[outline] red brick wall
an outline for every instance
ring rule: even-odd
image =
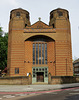
[[[48,68],[49,74],[50,72],[52,76],[55,76],[55,62],[54,64],[55,58],[55,41],[51,41],[53,42],[48,42],[47,45],[47,51],[48,63]]]
[[[24,76],[25,75],[30,72],[32,75],[32,68],[33,56],[31,55],[33,55],[32,42],[30,41],[25,41],[25,56],[24,54],[25,58],[25,62],[26,60],[25,65],[24,72],[25,72]]]

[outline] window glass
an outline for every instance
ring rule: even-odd
[[[33,44],[33,64],[35,64],[35,44]]]
[[[20,16],[20,12],[17,12],[16,15],[18,18]]]
[[[41,68],[38,70],[41,71]]]
[[[50,18],[52,19],[53,18],[53,14],[51,14]]]
[[[39,44],[39,64],[41,64],[41,44]]]
[[[38,44],[36,44],[36,64],[38,64]]]
[[[26,13],[26,18],[29,19],[29,15],[27,14]]]
[[[42,45],[42,64],[44,64],[44,42]]]
[[[45,42],[45,64],[47,64],[47,44]]]
[[[47,77],[47,75],[44,76]]]
[[[45,68],[45,71],[47,71],[47,68]]]
[[[60,11],[58,11],[58,15],[61,16],[63,16],[63,13]]]
[[[35,75],[32,76],[35,77]]]
[[[41,70],[44,71],[44,68]]]
[[[35,71],[35,69],[32,70]]]
[[[52,24],[53,28],[55,28],[55,24],[54,23]]]
[[[38,68],[35,70],[38,71]]]
[[[33,43],[33,64],[47,64],[47,43],[35,43],[37,44]]]
[[[38,38],[32,41],[37,42],[45,42],[47,40],[43,38]]]
[[[15,74],[19,74],[19,68],[15,68]]]

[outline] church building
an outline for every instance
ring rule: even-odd
[[[30,21],[30,17],[29,12],[21,8],[17,8],[19,9],[15,9],[10,12],[9,32],[8,43],[8,63],[7,70],[8,68],[7,75],[11,77],[24,76],[28,76],[28,78],[31,74],[32,78],[32,84],[37,82],[41,82],[48,83],[49,78],[50,74],[52,77],[55,76],[73,76],[72,56],[71,39],[71,34],[69,17],[69,13],[67,10],[59,8],[51,11],[50,14],[50,16],[49,25],[48,25],[40,20],[42,19],[40,17],[39,20],[33,24],[31,25]]]

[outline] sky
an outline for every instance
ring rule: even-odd
[[[0,0],[1,1],[0,4],[0,28],[1,26],[4,32],[8,32],[8,28],[10,15],[10,11],[17,8],[22,8],[26,10],[30,13],[30,20],[31,24],[36,23],[34,22],[38,21],[38,18],[41,17],[41,19],[44,23],[49,24],[49,17],[50,11],[54,10],[55,9],[60,8],[67,9],[69,12],[71,27],[71,37],[72,41],[71,39],[72,43],[72,55],[73,59],[75,59],[79,58],[79,0]]]

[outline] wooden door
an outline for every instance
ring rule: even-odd
[[[44,82],[44,72],[37,72],[37,82]]]

